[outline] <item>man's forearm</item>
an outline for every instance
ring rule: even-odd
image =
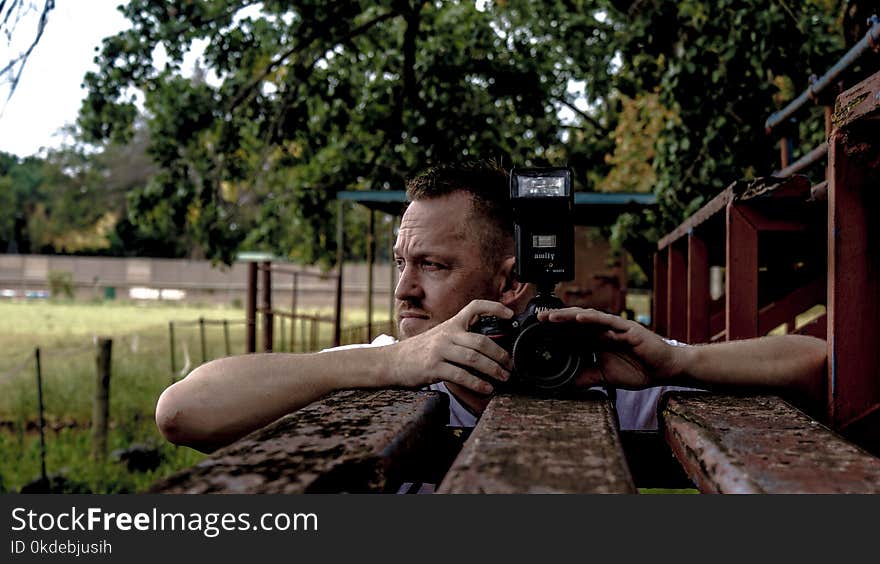
[[[207,452],[230,443],[286,414],[301,408],[336,390],[361,387],[378,387],[391,385],[388,376],[387,347],[368,347],[312,354],[253,354],[218,359],[198,367],[184,379],[165,390],[159,400],[156,411],[156,423],[168,440]]]
[[[783,335],[697,346],[680,347],[675,352],[680,353],[679,372],[672,378],[680,384],[709,389],[745,388],[766,389],[779,392],[789,392],[796,397],[817,406],[823,404],[826,393],[826,341],[812,337],[800,335]]]

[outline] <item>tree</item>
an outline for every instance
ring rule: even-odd
[[[306,261],[331,260],[335,254],[334,195],[341,189],[401,189],[408,174],[431,163],[474,156],[493,157],[508,165],[571,162],[585,183],[594,163],[603,168],[610,124],[575,106],[568,82],[586,78],[593,101],[600,106],[612,55],[611,26],[594,18],[602,2],[504,2],[482,12],[470,1],[431,3],[396,0],[380,2],[265,2],[221,1],[163,2],[135,0],[123,8],[134,27],[106,40],[99,58],[100,70],[85,77],[89,92],[79,119],[88,140],[125,139],[136,114],[131,88],[143,90],[151,138],[150,152],[161,171],[133,200],[138,225],[163,220],[185,232],[205,256],[229,262],[242,243]],[[184,76],[180,68],[183,55],[195,41],[206,41],[203,65],[218,78],[215,82]],[[162,69],[153,68],[153,51],[161,44],[171,61]],[[575,108],[575,118],[563,126],[557,110],[564,106]]]
[[[811,71],[820,75],[843,53],[839,1],[807,0],[798,4],[768,0],[559,0],[543,2],[523,0],[420,2],[415,0],[263,2],[133,0],[123,8],[133,28],[106,39],[98,59],[100,70],[85,77],[89,91],[79,121],[89,141],[129,138],[137,112],[133,91],[143,91],[150,139],[148,150],[159,172],[130,198],[129,217],[138,229],[162,233],[177,230],[190,247],[190,254],[230,262],[240,246],[271,251],[305,262],[330,261],[336,256],[334,195],[341,189],[400,189],[407,175],[432,163],[475,156],[493,157],[508,165],[568,164],[576,170],[578,189],[653,190],[659,198],[659,209],[622,217],[612,232],[646,270],[658,238],[735,179],[772,173],[775,151],[762,129],[765,117],[805,85]],[[189,75],[181,69],[184,53],[202,43],[205,47],[199,72]],[[820,119],[799,127],[803,147],[822,137]],[[167,52],[168,64],[156,69],[152,57],[157,50]]]

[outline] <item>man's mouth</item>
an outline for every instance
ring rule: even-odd
[[[412,311],[402,311],[398,313],[398,319],[400,320],[413,318],[418,319],[427,319],[428,315],[424,312]]]

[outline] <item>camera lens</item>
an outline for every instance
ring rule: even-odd
[[[516,340],[513,349],[513,359],[518,377],[527,385],[539,391],[554,392],[566,387],[581,372],[581,356],[578,352],[573,334],[565,324],[549,323],[535,323],[525,328]]]

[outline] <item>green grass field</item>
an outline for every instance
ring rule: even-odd
[[[175,374],[178,378],[202,362],[202,341],[196,320],[229,320],[230,354],[244,352],[244,309],[229,307],[123,303],[34,302],[0,302],[0,491],[17,491],[25,484],[40,476],[40,445],[38,427],[38,406],[34,349],[40,347],[45,421],[46,463],[47,475],[62,474],[75,490],[104,493],[144,491],[154,480],[200,461],[205,456],[191,449],[172,445],[160,436],[154,422],[154,409],[157,398],[172,381],[170,350],[169,321],[175,321]],[[105,463],[93,462],[90,457],[92,408],[96,385],[96,337],[105,336],[113,339],[110,393],[110,421],[108,453],[138,443],[158,448],[163,462],[150,472],[130,472],[110,455]],[[226,340],[222,324],[205,325],[205,359],[226,356]],[[331,326],[322,323],[319,333],[319,346],[329,346],[331,339]],[[289,341],[289,324],[285,324],[285,344],[281,344],[281,326],[276,322],[276,350],[285,350]],[[351,312],[343,326],[363,323],[364,312]]]

